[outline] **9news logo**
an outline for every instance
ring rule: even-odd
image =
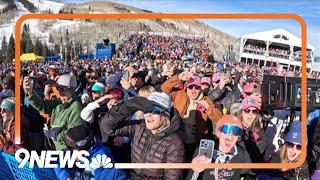
[[[91,157],[90,156],[89,152],[84,150],[78,151],[41,151],[40,156],[38,155],[36,151],[31,151],[31,153],[25,149],[20,149],[16,151],[15,156],[16,160],[21,164],[17,167],[22,168],[29,162],[29,168],[33,168],[35,163],[36,163],[39,168],[67,168],[73,168],[75,164],[78,168],[85,168],[89,167],[93,169],[102,168],[112,168],[113,166],[110,158],[105,155],[98,155],[91,159],[91,164],[87,157]]]

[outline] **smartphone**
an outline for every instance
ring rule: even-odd
[[[206,139],[202,139],[200,142],[199,151],[198,155],[200,156],[203,155],[207,158],[212,159],[213,155],[214,147],[215,144],[214,141]]]
[[[29,83],[33,88],[35,86],[36,82],[36,78],[32,76],[30,76],[29,79]]]
[[[123,78],[126,78],[124,79],[129,80],[129,72],[127,71],[123,71],[122,74]]]

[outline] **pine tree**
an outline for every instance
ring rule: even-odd
[[[80,54],[82,54],[83,50],[82,45],[80,42],[79,53]]]
[[[54,53],[52,54],[58,55],[60,52],[60,46],[57,44],[55,44],[54,49]]]
[[[23,27],[23,29],[21,37],[21,42],[20,46],[21,52],[20,52],[21,54],[26,53],[27,45],[28,32],[28,28],[26,24],[24,24]]]
[[[26,53],[33,53],[34,51],[34,45],[31,39],[32,38],[28,38],[27,40],[27,44]]]
[[[7,52],[7,57],[5,62],[12,62],[12,61],[15,57],[15,41],[13,37],[13,34],[12,34],[9,41]]]
[[[65,37],[66,41],[66,51],[67,55],[66,53],[66,58],[67,62],[69,62],[71,58],[71,50],[70,41],[69,32],[67,28],[66,35],[66,39]]]
[[[43,44],[42,52],[42,56],[45,56],[43,57],[48,56],[49,56],[49,52],[47,50],[48,48],[46,42]]]
[[[1,46],[0,57],[0,62],[4,62],[6,59],[7,45],[6,38],[4,34]]]
[[[35,44],[34,53],[38,55],[43,55],[43,49],[44,49],[42,44],[40,40],[38,39],[37,39]]]
[[[21,44],[21,54],[24,53],[30,53],[34,52],[34,45],[31,39],[30,33],[30,29],[29,25],[25,24],[24,24],[22,33]]]
[[[51,33],[49,35],[49,43],[54,43],[53,37]]]

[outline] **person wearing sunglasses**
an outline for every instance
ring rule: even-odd
[[[260,102],[257,98],[257,96],[252,95],[242,100],[240,107],[240,118],[242,122],[244,128],[244,132],[242,136],[242,140],[240,144],[242,144],[248,151],[250,155],[252,162],[258,163],[260,162],[264,162],[265,157],[265,153],[267,149],[272,148],[273,147],[267,147],[266,144],[267,140],[265,134],[265,132],[263,128],[260,116],[261,103]],[[275,138],[271,136],[267,138]]]
[[[102,135],[102,142],[106,142],[117,136],[128,136],[131,141],[131,163],[182,163],[184,154],[184,146],[177,132],[180,124],[180,117],[178,111],[173,108],[171,99],[167,94],[158,92],[153,92],[147,98],[141,97],[137,97],[126,100],[113,107],[109,112],[109,113],[102,118],[100,126]],[[181,178],[181,169],[138,169],[132,171],[132,179],[158,179],[177,180]],[[137,110],[144,111],[144,120],[138,121],[132,121],[129,119]]]
[[[194,153],[194,157],[191,163],[251,163],[250,157],[246,149],[241,146],[237,144],[243,132],[243,126],[240,120],[236,116],[230,115],[223,115],[218,121],[216,126],[215,133],[217,135],[217,139],[215,139],[215,145],[213,150],[213,154],[211,159],[203,155],[198,155],[199,151],[199,147]],[[241,177],[247,176],[251,174],[251,171],[247,169],[193,169],[190,170],[186,179],[190,179],[195,180],[197,179],[202,180],[211,179],[215,180],[224,179],[241,179]]]
[[[26,128],[24,127],[25,121],[25,120],[22,115],[21,117],[21,121],[22,125],[21,131],[21,144],[15,144],[15,139],[14,141],[15,133],[15,98],[13,97],[8,97],[2,101],[0,106],[1,118],[2,121],[0,121],[2,124],[1,123],[0,134],[0,151],[3,151],[14,155],[17,150],[21,148],[27,148],[27,142],[25,142],[26,138],[25,139],[26,131],[25,133]]]
[[[251,128],[254,124],[258,122],[259,112],[261,108],[261,105],[257,100],[252,97],[248,97],[248,98],[243,99],[241,104],[240,106],[242,118],[242,122],[245,129],[247,129]]]
[[[77,87],[77,83],[76,78],[68,74],[63,74],[65,75],[60,76],[56,83],[56,86],[58,90],[60,97],[59,99],[45,100],[41,98],[35,93],[34,88],[29,82],[29,78],[25,76],[23,83],[23,88],[25,92],[29,97],[30,104],[34,107],[37,111],[51,114],[51,119],[50,123],[47,128],[44,129],[44,132],[47,138],[53,141],[55,147],[51,147],[57,150],[61,150],[66,146],[63,140],[65,134],[68,129],[77,125],[80,125],[86,123],[81,119],[80,114],[83,108],[80,102],[76,98],[75,94],[75,90]]]
[[[72,128],[68,129],[64,138],[66,146],[63,150],[64,152],[73,151],[79,151],[84,150],[88,152],[89,156],[82,157],[87,159],[91,163],[95,159],[100,156],[105,155],[112,160],[109,162],[114,164],[115,160],[109,147],[103,145],[98,137],[94,136],[91,129],[88,126],[82,125],[79,126],[76,126]],[[122,179],[120,180],[128,179],[124,171],[120,169],[115,169],[114,167],[110,168],[104,168],[101,166],[96,167],[90,166],[83,169],[79,168],[75,166],[71,168],[66,167],[61,169],[59,165],[58,167],[54,169],[57,179],[61,180],[72,179],[91,179],[93,178],[98,180],[101,179],[108,179],[113,180]]]
[[[298,161],[300,159],[302,151],[301,149],[302,144],[301,137],[301,122],[299,121],[293,120],[295,121],[292,121],[288,131],[285,136],[284,140],[285,142],[279,149],[275,155],[271,157],[270,163],[294,163]],[[265,175],[266,174],[273,178],[292,179],[309,179],[309,170],[307,161],[305,161],[302,165],[296,168],[292,169],[283,169],[271,171],[265,171]]]
[[[181,124],[179,129],[179,133],[184,143],[185,151],[185,162],[191,162],[194,150],[199,146],[200,139],[210,138],[212,135],[211,130],[216,122],[222,115],[221,111],[215,107],[213,102],[206,96],[205,97],[201,88],[201,78],[193,75],[190,71],[186,71],[172,77],[163,83],[161,87],[162,91],[170,95],[173,100],[173,104],[175,108],[179,111],[179,113],[182,118]],[[185,89],[177,89],[178,85],[185,83]]]

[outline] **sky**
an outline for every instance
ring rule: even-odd
[[[270,0],[266,1],[252,0],[176,0],[110,0],[112,1],[156,12],[169,13],[291,13],[300,15],[307,22],[307,38],[308,42],[315,47],[317,56],[320,56],[320,1],[314,0]],[[199,20],[215,28],[230,34],[236,37],[246,34],[269,30],[277,28],[283,28],[291,32],[301,38],[301,29],[298,23],[293,20]],[[91,0],[60,0],[61,2],[70,3],[78,3],[87,2]]]

